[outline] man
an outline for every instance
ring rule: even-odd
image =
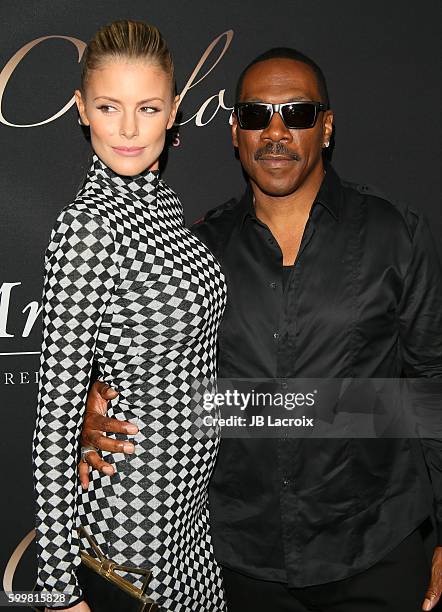
[[[212,211],[193,229],[221,261],[228,284],[228,304],[219,334],[219,378],[274,379],[284,392],[292,379],[442,377],[442,279],[429,233],[420,214],[372,195],[367,188],[344,183],[322,158],[332,139],[333,123],[325,80],[319,67],[309,58],[292,49],[274,49],[253,60],[240,77],[232,129],[233,141],[250,184],[240,203],[232,201]],[[283,436],[277,439],[223,439],[211,485],[210,502],[213,539],[217,558],[222,567],[230,612],[251,610],[343,612],[410,611],[435,609],[442,587],[442,446],[438,440],[290,438]],[[116,396],[106,385],[96,384],[90,395],[82,440],[83,445],[116,452],[133,452],[132,444],[103,437],[100,432],[136,433],[136,428],[105,417],[106,400]],[[433,483],[438,530],[431,581],[422,538],[433,511],[425,458]],[[113,471],[93,450],[83,456],[90,465],[108,474]],[[80,463],[82,486],[88,486],[88,465]]]

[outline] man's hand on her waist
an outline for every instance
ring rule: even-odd
[[[79,463],[78,468],[79,476],[83,489],[87,489],[89,484],[89,466],[104,474],[111,475],[115,472],[114,467],[103,460],[97,451],[103,450],[115,453],[133,453],[135,449],[131,442],[106,437],[104,433],[119,433],[134,434],[138,432],[138,427],[131,423],[106,416],[109,401],[117,397],[119,393],[104,382],[97,381],[92,385],[88,394],[85,417],[80,438],[81,447],[94,447],[98,450],[87,452]]]
[[[442,590],[442,546],[437,546],[435,549],[432,560],[432,569],[430,582],[422,608],[424,611],[435,610],[441,596]]]

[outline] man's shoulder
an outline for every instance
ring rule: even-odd
[[[239,200],[234,197],[222,204],[211,209],[202,217],[193,223],[190,228],[212,251],[218,251],[221,244],[223,244],[231,234],[233,229],[237,222],[240,215],[239,204]]]
[[[366,207],[367,215],[367,219],[375,222],[387,224],[392,227],[396,227],[406,229],[410,236],[413,236],[417,225],[422,215],[417,209],[413,208],[403,201],[395,199],[390,196],[385,194],[380,188],[367,183],[358,183],[341,179],[341,183],[345,193],[352,195],[357,194],[359,202]]]
[[[192,223],[192,229],[202,227],[208,223],[217,223],[228,219],[232,219],[234,215],[237,211],[238,203],[238,198],[232,198],[227,201],[215,207],[208,210],[203,216]]]

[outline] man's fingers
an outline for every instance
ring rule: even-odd
[[[100,381],[96,381],[89,390],[86,403],[87,412],[92,413],[99,413],[105,415],[108,408],[108,401],[118,396],[118,393],[107,384]]]
[[[118,392],[114,389],[108,384],[104,382],[100,381],[96,381],[92,387],[102,398],[107,400],[112,399],[118,396]]]
[[[84,429],[91,430],[97,430],[101,432],[112,433],[121,433],[134,434],[138,432],[138,427],[134,424],[127,421],[123,421],[112,417],[103,416],[96,413],[88,414],[86,413],[84,421]]]
[[[108,451],[112,453],[132,453],[135,451],[135,447],[133,443],[127,440],[118,440],[102,435],[102,433],[98,431],[93,431],[89,436],[89,440],[88,444],[82,444],[82,446],[93,446],[102,451]],[[87,456],[91,454],[93,453],[87,453]]]
[[[426,594],[424,602],[422,608],[425,611],[430,611],[435,609],[435,607],[439,601],[440,597],[440,594],[438,597],[437,593],[431,590],[428,590]]]
[[[84,455],[84,461],[79,462],[85,464],[89,470],[89,466],[105,474],[112,475],[115,471],[114,467],[110,464],[104,461],[98,453],[94,451],[90,451]],[[80,467],[81,470],[85,468]]]
[[[95,430],[96,431],[109,433],[136,434],[138,431],[138,427],[134,424],[129,422],[116,419],[111,417],[107,417],[94,412],[95,413],[85,413],[82,435],[83,440],[89,439]],[[88,444],[82,443],[84,445],[89,445]]]
[[[94,451],[89,451],[84,456],[84,460],[81,460],[78,465],[78,472],[81,485],[84,490],[88,489],[90,482],[89,473],[90,467],[97,470],[102,474],[111,475],[115,474],[115,468],[110,464],[104,461],[98,453]]]
[[[437,546],[433,555],[432,564],[432,573],[429,587],[428,587],[422,607],[423,610],[427,611],[435,609],[441,597],[442,589],[442,547]]]
[[[82,486],[83,489],[87,489],[89,485],[90,480],[89,479],[89,465],[83,461],[81,460],[78,465],[78,470],[80,482]]]
[[[133,445],[129,442],[114,439],[103,435],[103,432],[108,433],[116,433],[134,435],[139,431],[136,425],[127,421],[122,421],[93,412],[85,414],[83,426],[80,437],[81,446],[94,446],[103,451],[118,452],[133,452]]]
[[[117,397],[118,396],[118,392],[108,385],[106,385],[100,393],[101,397],[107,401],[108,401]]]
[[[103,417],[103,421],[104,427],[100,430],[102,431],[114,433],[123,433],[134,434],[139,431],[138,427],[134,424],[127,421],[123,421],[115,418],[109,417]]]

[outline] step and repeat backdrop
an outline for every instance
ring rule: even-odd
[[[100,26],[119,18],[143,19],[157,25],[165,36],[174,55],[181,102],[175,134],[168,151],[163,175],[182,199],[188,224],[207,210],[242,192],[246,184],[231,143],[229,125],[236,81],[241,69],[260,52],[275,46],[292,46],[315,58],[326,74],[336,121],[336,145],[332,162],[343,178],[371,185],[390,198],[407,202],[426,213],[442,256],[440,92],[440,0],[274,0],[270,3],[259,0],[210,2],[206,0],[150,2],[146,0],[78,2],[65,0],[2,1],[0,5],[0,180],[0,387],[1,425],[0,572],[3,588],[31,590],[35,579],[33,536],[34,504],[31,467],[31,438],[35,421],[43,255],[57,212],[72,199],[82,181],[89,159],[89,145],[78,123],[73,93],[79,82],[79,63],[87,41]]]

